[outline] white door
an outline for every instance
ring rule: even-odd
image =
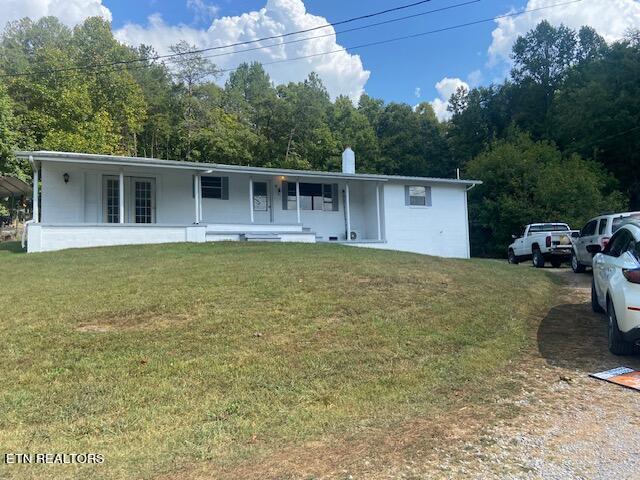
[[[156,219],[155,196],[155,179],[151,178],[129,177],[124,177],[124,219],[125,223],[155,223]],[[119,176],[103,176],[103,223],[119,223]]]
[[[594,254],[589,251],[592,247],[594,243],[598,243],[598,237],[597,232],[598,224],[598,220],[592,220],[585,225],[581,231],[580,236],[576,241],[576,253],[580,262],[585,265],[591,265]]]
[[[144,178],[130,177],[127,185],[127,181],[125,184],[128,188],[129,195],[125,196],[125,210],[127,213],[127,223],[155,223],[155,179],[151,178]]]
[[[254,222],[258,224],[268,224],[272,223],[272,201],[271,182],[267,181],[253,181],[253,200]]]

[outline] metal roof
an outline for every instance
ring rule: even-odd
[[[270,175],[300,177],[316,177],[363,180],[368,181],[412,181],[430,183],[455,184],[470,186],[483,183],[477,180],[464,180],[429,177],[402,176],[371,174],[347,174],[340,172],[332,172],[244,166],[197,162],[166,160],[151,158],[64,152],[42,151],[22,151],[15,154],[20,158],[27,159],[31,158],[35,161],[47,161],[71,163],[114,165],[142,167],[151,167],[184,169],[206,173],[216,172],[231,173],[248,173],[258,175]]]
[[[14,196],[21,195],[25,195],[31,193],[32,189],[30,185],[19,179],[15,177],[7,176],[0,176],[0,197]]]

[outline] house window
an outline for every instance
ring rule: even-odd
[[[405,205],[410,206],[431,206],[431,188],[424,186],[405,186]]]
[[[337,184],[325,184],[299,183],[300,197],[300,210],[338,211],[338,189]],[[297,208],[296,203],[296,182],[287,183],[287,200],[286,205],[288,210],[294,210]]]
[[[201,181],[202,197],[205,198],[219,199],[228,200],[228,177],[218,177],[202,176]]]
[[[106,186],[106,209],[105,214],[107,223],[119,223],[119,178],[105,178]]]

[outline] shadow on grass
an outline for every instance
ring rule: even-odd
[[[8,242],[0,242],[0,253],[5,252],[17,254],[22,254],[26,253],[26,250],[22,248],[21,243],[17,241],[12,241]]]
[[[581,304],[566,304],[553,307],[542,322],[537,333],[538,347],[540,353],[550,365],[578,370],[588,373],[592,373],[620,366],[625,366],[640,370],[640,356],[615,356],[608,351],[607,342],[607,324],[604,316],[592,312],[589,302]]]

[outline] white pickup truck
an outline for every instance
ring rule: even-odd
[[[521,236],[513,235],[514,242],[508,248],[508,257],[509,263],[516,264],[524,260],[532,259],[533,265],[538,268],[543,268],[546,262],[550,261],[553,267],[558,268],[562,263],[571,259],[573,244],[572,238],[579,235],[579,231],[572,231],[566,223],[534,223],[526,226]]]

